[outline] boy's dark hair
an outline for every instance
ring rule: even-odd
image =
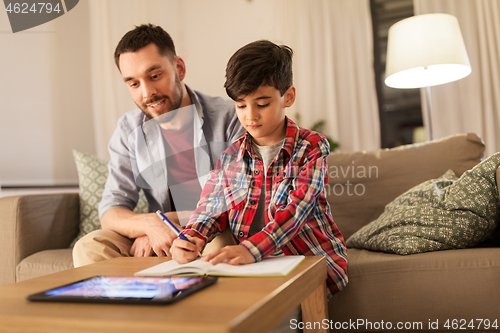
[[[230,59],[226,68],[226,81],[224,86],[229,97],[235,101],[242,96],[246,96],[254,92],[262,85],[267,85],[275,87],[283,95],[293,83],[292,62],[293,51],[290,47],[283,45],[277,45],[267,40],[260,40],[248,44],[238,50]]]
[[[132,30],[131,30],[124,35],[116,47],[114,55],[116,65],[119,70],[119,58],[121,54],[128,52],[134,52],[152,43],[156,45],[160,54],[169,57],[171,61],[176,56],[175,47],[172,39],[168,33],[161,27],[150,24],[137,26]]]

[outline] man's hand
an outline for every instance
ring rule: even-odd
[[[189,242],[179,238],[175,239],[173,243],[171,248],[172,258],[179,263],[182,264],[190,262],[194,260],[198,257],[198,254],[202,251],[205,244],[205,241],[197,237],[193,237],[189,236],[185,236],[189,239]]]
[[[214,265],[218,263],[225,262],[232,265],[236,265],[247,264],[255,262],[253,255],[242,245],[232,245],[230,246],[226,246],[221,249],[216,250],[201,258],[203,259],[201,260],[209,262]]]
[[[153,255],[153,250],[150,244],[148,236],[145,235],[140,237],[136,238],[130,249],[130,255],[134,257],[149,257]]]
[[[170,248],[173,242],[177,237],[174,231],[169,228],[157,215],[156,213],[145,214],[145,233],[149,240],[151,246],[154,252],[159,257],[167,256],[171,256]],[[177,224],[178,221],[176,212],[172,212],[168,213],[165,213],[165,215],[168,219],[174,223],[176,223],[179,230],[183,230],[181,226]]]

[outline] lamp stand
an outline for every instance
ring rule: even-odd
[[[433,136],[432,119],[432,115],[431,96],[431,92],[430,87],[431,86],[427,85],[426,90],[427,109],[428,113],[428,117],[429,133],[429,140],[433,140]]]

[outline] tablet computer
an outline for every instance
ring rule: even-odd
[[[48,290],[27,296],[27,300],[34,301],[75,302],[107,303],[142,304],[167,304],[175,302],[201,289],[213,284],[217,281],[217,277],[117,277],[95,276],[89,278]]]

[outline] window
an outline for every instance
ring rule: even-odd
[[[414,15],[413,8],[413,0],[370,0],[372,18],[374,42],[374,64],[381,130],[381,142],[382,148],[389,148],[414,142],[415,130],[423,126],[420,95],[420,89],[396,89],[386,86],[384,82],[385,78],[385,70],[388,30],[393,24],[401,20]]]

